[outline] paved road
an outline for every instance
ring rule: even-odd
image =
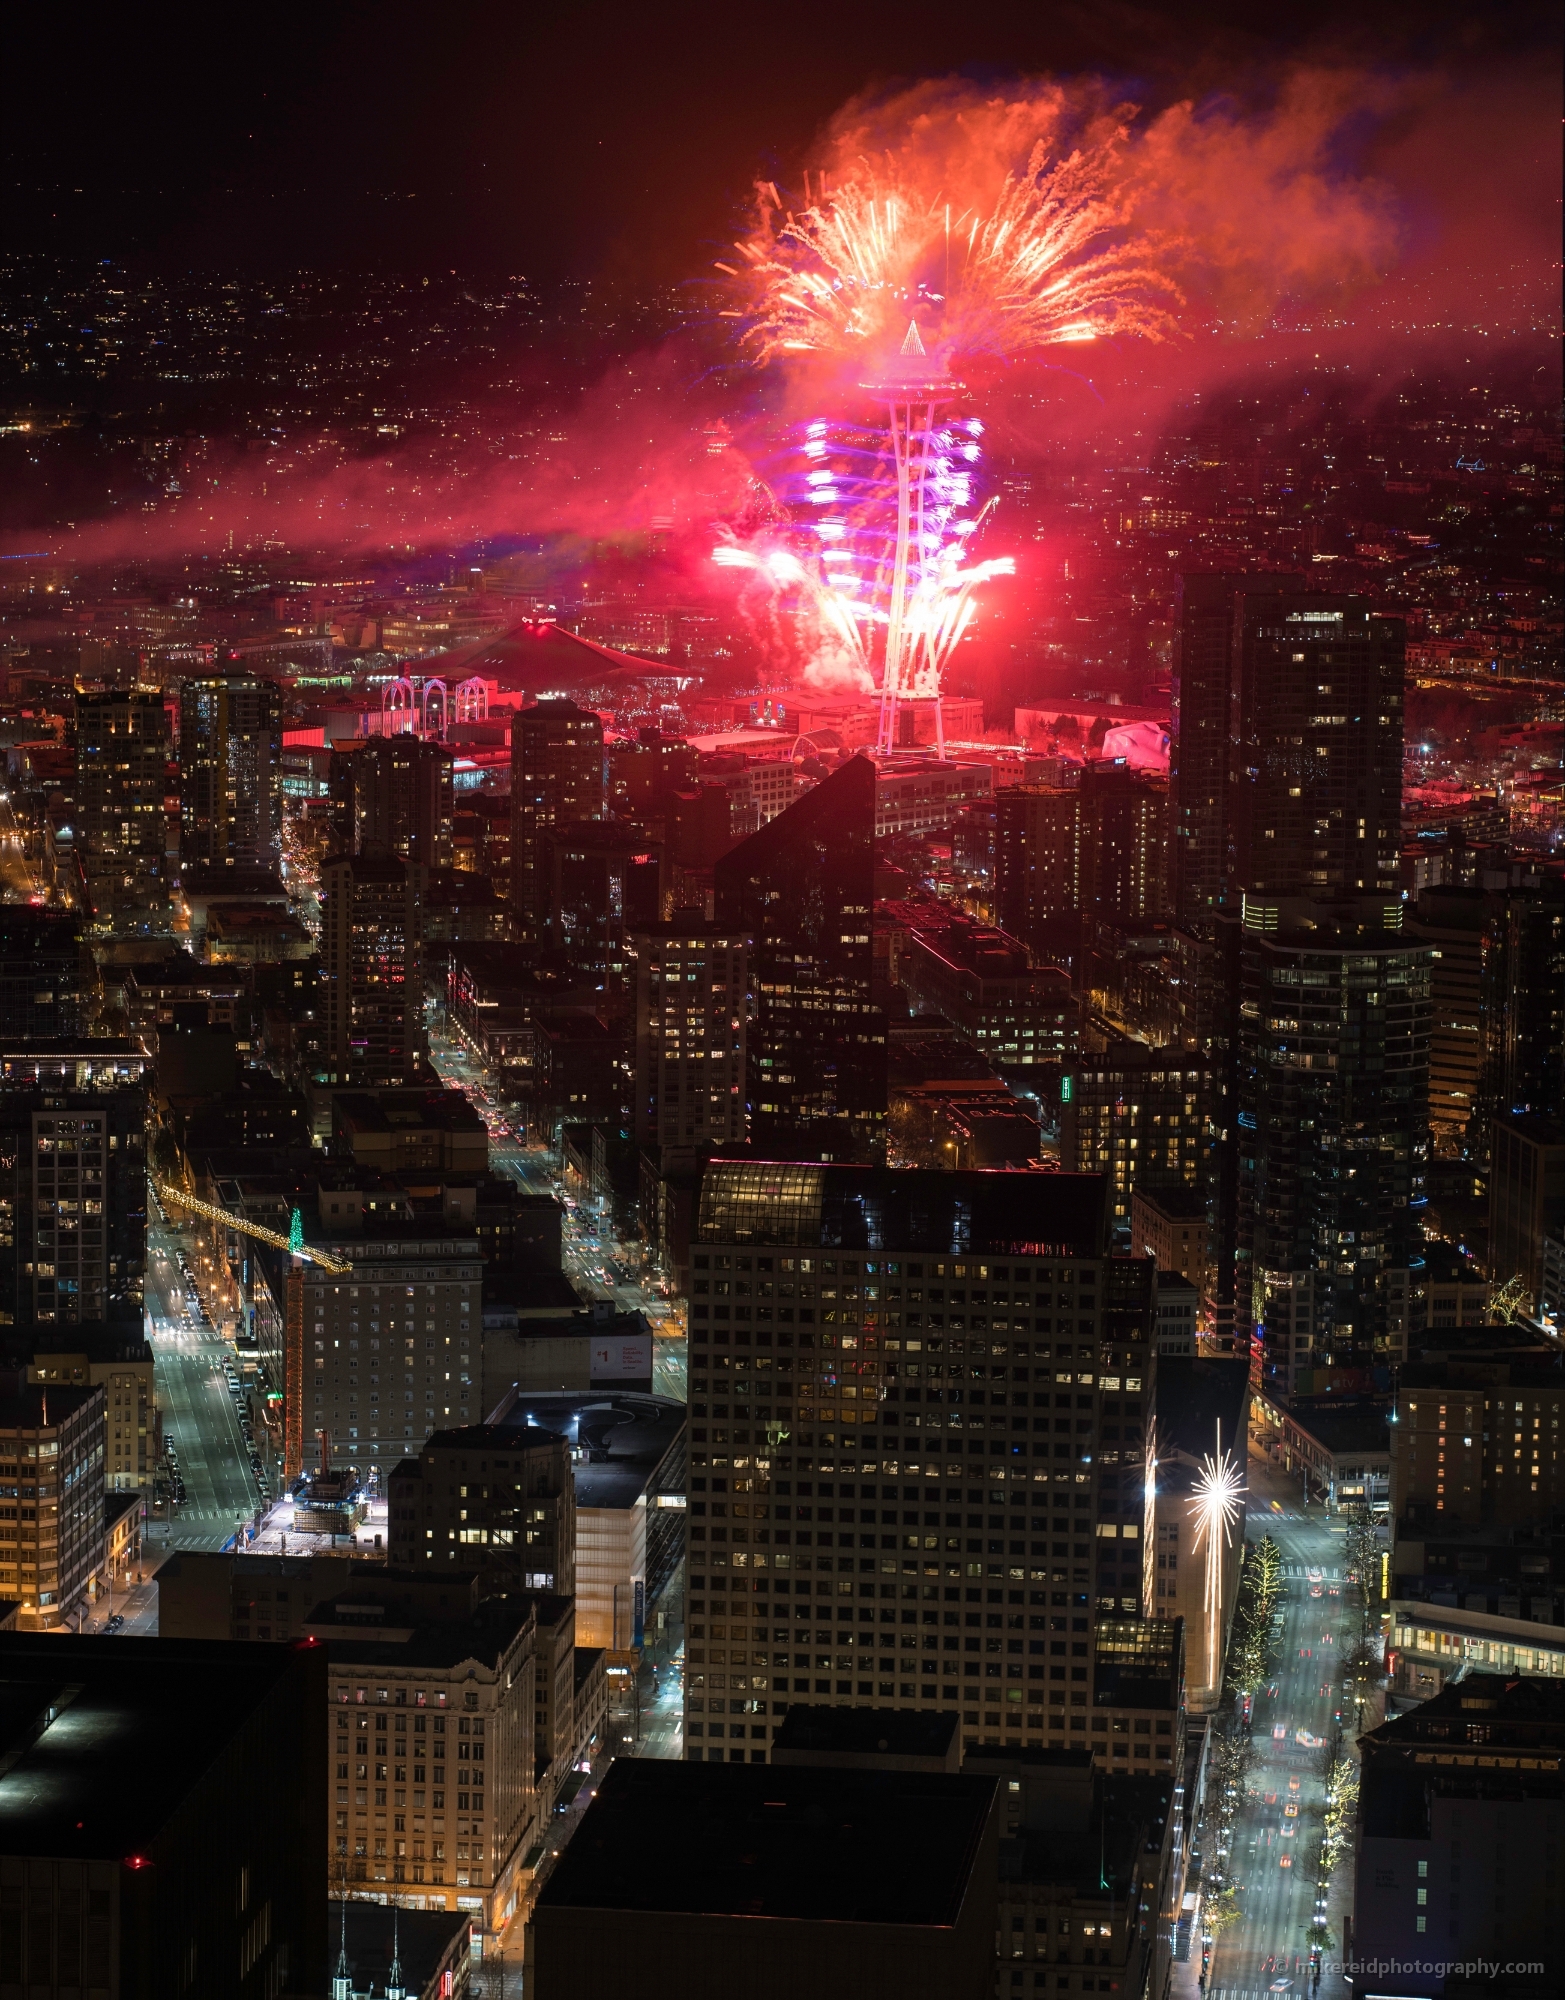
[[[566,1206],[562,1261],[567,1276],[585,1298],[611,1299],[620,1311],[644,1313],[655,1333],[653,1384],[655,1392],[684,1402],[687,1388],[686,1330],[682,1304],[639,1282],[640,1248],[615,1239],[607,1221],[562,1187],[553,1155],[542,1148],[520,1145],[514,1137],[514,1117],[495,1095],[490,1075],[463,1044],[440,1032],[431,1034],[431,1062],[447,1081],[466,1090],[491,1127],[490,1154],[492,1170],[510,1175],[532,1194],[555,1194]]]
[[[154,1204],[149,1209],[147,1303],[147,1334],[154,1350],[157,1388],[165,1438],[173,1437],[187,1497],[170,1524],[149,1524],[149,1548],[220,1549],[240,1519],[249,1517],[260,1500],[224,1370],[232,1351],[211,1327],[195,1322],[186,1309],[183,1283],[175,1253],[178,1233],[159,1217]]]
[[[1298,1483],[1252,1455],[1249,1464],[1249,1538],[1269,1529],[1285,1557],[1283,1629],[1274,1671],[1275,1696],[1263,1691],[1256,1701],[1253,1722],[1255,1756],[1243,1805],[1234,1824],[1233,1872],[1241,1918],[1215,1946],[1206,2000],[1309,1994],[1308,1929],[1315,1914],[1324,1802],[1324,1763],[1341,1705],[1341,1662],[1353,1639],[1343,1593],[1342,1523],[1319,1508],[1301,1509]],[[1350,1894],[1350,1859],[1339,1867],[1326,1912],[1334,1940],[1319,1990],[1320,2000],[1343,2000],[1350,1990],[1331,1968],[1340,1953],[1342,1914]],[[1192,1986],[1199,1965],[1193,1962],[1176,1983],[1180,1991]],[[1285,1812],[1290,1801],[1299,1807],[1296,1819]]]

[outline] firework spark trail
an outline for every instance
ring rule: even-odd
[[[817,607],[833,630],[877,621],[885,626],[881,650],[882,749],[893,742],[898,700],[938,700],[943,668],[972,623],[978,585],[1015,567],[1008,561],[973,563],[970,548],[984,515],[962,518],[971,498],[971,467],[956,462],[952,432],[939,427],[936,408],[961,390],[949,371],[961,357],[1017,355],[1118,332],[1161,340],[1173,331],[1178,289],[1154,264],[1150,241],[1124,238],[1135,203],[1115,187],[1121,127],[1108,133],[1052,162],[1046,141],[1033,143],[1024,172],[1002,174],[991,201],[954,208],[940,191],[924,189],[895,153],[869,159],[794,214],[770,182],[760,189],[756,226],[737,247],[744,265],[720,265],[748,294],[742,339],[760,362],[810,357],[867,364],[880,381],[859,385],[888,406],[897,521],[890,564],[877,566],[882,615],[847,593],[822,559],[809,584]],[[836,492],[823,470],[810,475],[817,504]],[[936,350],[927,360],[919,319],[934,332]],[[821,539],[841,538],[846,526],[821,522]],[[978,424],[962,455],[976,461]]]
[[[1134,202],[1114,189],[1116,145],[1101,142],[1050,164],[1044,144],[1035,145],[1024,173],[1005,175],[989,208],[953,208],[939,191],[924,194],[901,178],[895,156],[861,162],[858,171],[797,213],[785,208],[772,183],[760,189],[756,227],[736,246],[744,265],[719,264],[749,293],[742,339],[762,361],[802,354],[850,358],[888,345],[916,306],[939,324],[938,340],[947,357],[1023,354],[1051,344],[1089,340],[1117,332],[1161,340],[1176,330],[1170,304],[1181,300],[1177,285],[1154,262],[1154,243],[1111,240],[1131,223]]]

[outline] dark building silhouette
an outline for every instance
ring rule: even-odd
[[[334,849],[344,853],[392,854],[434,870],[452,866],[453,796],[453,753],[443,745],[405,734],[389,737],[374,737],[334,749],[331,762],[331,833]]]
[[[1177,912],[1186,919],[1237,904],[1245,892],[1331,901],[1348,895],[1395,892],[1400,839],[1403,627],[1362,599],[1313,593],[1277,577],[1193,576],[1182,580],[1178,719],[1172,769]]]
[[[1,1750],[8,1801],[0,1823],[6,1902],[0,1910],[0,1981],[16,1991],[113,1993],[125,2000],[161,2000],[180,1993],[221,1993],[242,2000],[327,1990],[327,1679],[324,1647],[0,1633]]]
[[[1494,1986],[1519,2000],[1558,1992],[1561,1981],[1558,1914],[1560,1849],[1565,1830],[1560,1753],[1565,1744],[1565,1690],[1551,1678],[1473,1672],[1359,1738],[1361,1770],[1355,1852],[1353,1935],[1356,1958],[1368,1963],[1427,1963],[1432,1971],[1387,1985],[1388,1990],[1438,1996],[1473,1990],[1463,1971],[1482,1959],[1500,1968]]]
[[[512,723],[512,779],[511,902],[518,917],[531,927],[540,927],[548,913],[549,870],[544,837],[554,825],[602,818],[605,807],[603,728],[599,716],[566,699],[542,701],[520,712]]]
[[[757,1011],[750,1025],[748,1059],[751,1133],[759,1146],[802,1146],[811,1157],[870,1158],[882,1147],[886,1109],[885,1020],[872,995],[872,928],[876,771],[869,758],[856,757],[719,861],[713,871],[717,923],[752,937],[751,975]]]
[[[180,724],[181,870],[276,870],[281,857],[281,696],[276,683],[242,674],[187,679],[181,687]]]
[[[9,1040],[76,1035],[81,1028],[83,975],[80,918],[72,913],[18,904],[0,904],[0,1034]]]
[[[1122,766],[1088,765],[1070,787],[1007,787],[996,800],[995,865],[997,913],[1002,926],[1043,954],[1073,962],[1081,944],[1083,918],[1094,917],[1120,923],[1149,923],[1164,915],[1167,898],[1167,792],[1162,785]]]
[[[550,940],[569,963],[597,988],[622,987],[627,979],[627,941],[629,934],[657,924],[662,917],[663,845],[641,825],[619,820],[587,819],[553,825],[541,838],[547,890],[542,920]]]

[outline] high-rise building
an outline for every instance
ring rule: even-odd
[[[602,818],[605,808],[604,743],[600,716],[565,699],[549,699],[522,710],[512,723],[512,789],[511,902],[518,918],[536,931],[547,919],[550,875],[544,837],[557,824]]]
[[[1205,1187],[1210,1172],[1209,1121],[1211,1079],[1203,1066],[1189,1051],[1120,1040],[1101,1053],[1079,1056],[1065,1066],[1061,1080],[1061,1166],[1068,1172],[1105,1174],[1110,1182],[1115,1223],[1128,1223],[1133,1193],[1142,1189]]]
[[[1505,909],[1507,992],[1503,1015],[1503,1108],[1509,1113],[1565,1120],[1565,882],[1556,877],[1543,882],[1535,892],[1509,898]]]
[[[167,715],[161,691],[138,689],[76,694],[76,841],[92,909],[99,922],[154,921],[168,909],[166,793],[168,788],[170,741]]]
[[[1162,918],[1167,906],[1168,846],[1168,791],[1163,783],[1117,764],[1087,764],[1077,793],[1084,827],[1084,913],[1123,923],[1146,923]]]
[[[1418,1252],[1426,1172],[1430,993],[1429,946],[1400,934],[1400,905],[1365,899],[1336,906],[1246,899],[1240,968],[1238,1306],[1241,1320],[1264,1338],[1266,1378],[1283,1394],[1371,1384],[1371,1371],[1399,1362],[1390,1298],[1395,1273],[1405,1277]]]
[[[610,2000],[630,1979],[646,2000],[723,2000],[736,1989],[769,1996],[807,1993],[919,1994],[921,2000],[977,2000],[993,1990],[999,1819],[995,1778],[927,1771],[793,1767],[715,1771],[667,1761],[619,1757],[601,1782],[580,1828],[542,1889],[529,1926],[528,1977],[532,2000]],[[765,1967],[757,1968],[757,1924],[765,1941]]]
[[[335,747],[331,759],[331,841],[336,852],[393,855],[433,870],[450,869],[453,857],[453,753],[443,745],[408,734],[370,738]]]
[[[1066,975],[1056,966],[1034,966],[1028,948],[1007,932],[980,924],[945,903],[907,905],[905,939],[897,953],[896,975],[914,1012],[941,1015],[955,1032],[1004,1072],[1064,1062],[1076,1051],[1079,1024],[1077,1004]]]
[[[1033,1747],[1107,1746],[1117,1711],[1111,1678],[1094,1691],[1100,1625],[1143,1616],[1144,1443],[1155,1391],[1153,1268],[1149,1259],[1108,1257],[1103,1177],[919,1170],[715,1161],[704,1173],[691,1248],[687,1756],[716,1761],[765,1753],[791,1698],[959,1712],[965,1736],[1012,1736]]]
[[[876,771],[869,758],[856,757],[720,860],[713,871],[717,923],[727,932],[749,935],[756,1010],[749,1029],[749,1106],[752,1136],[763,1146],[801,1147],[818,1157],[871,1158],[882,1148],[886,1110],[885,1020],[872,992]]]
[[[636,933],[629,941],[635,970],[635,1062],[634,1137],[642,1145],[711,1147],[743,1140],[746,1126],[745,1066],[748,993],[748,940],[743,934],[722,931],[688,912],[676,912],[671,923]]]
[[[377,1468],[382,1479],[436,1430],[477,1419],[481,1367],[483,1266],[476,1241],[445,1234],[420,1239],[402,1227],[378,1242],[337,1242],[337,1253],[352,1260],[351,1282],[311,1264],[297,1267],[298,1329],[286,1352],[284,1421],[287,1477],[294,1478],[314,1457],[316,1436],[324,1429],[350,1467],[366,1475]]]
[[[388,1544],[391,1561],[411,1570],[480,1571],[484,1595],[527,1590],[574,1596],[577,1534],[571,1439],[566,1428],[478,1424],[439,1428],[392,1470],[388,1482],[389,1505]],[[485,1472],[470,1480],[481,1462]]]
[[[544,930],[567,961],[598,990],[622,990],[629,979],[628,940],[630,933],[656,925],[662,919],[663,847],[647,830],[631,822],[595,819],[555,823],[542,837],[547,888]]]
[[[1482,964],[1486,900],[1481,890],[1450,886],[1423,888],[1406,926],[1407,934],[1428,946],[1431,957],[1431,1010],[1429,1110],[1432,1143],[1436,1152],[1453,1157],[1463,1149],[1477,1105],[1483,1067],[1484,1025]]]
[[[18,904],[0,904],[0,1032],[8,1041],[75,1036],[81,1032],[84,978],[82,959],[81,919],[79,914]]]
[[[1185,577],[1181,606],[1178,719],[1172,765],[1173,830],[1178,914],[1187,920],[1237,904],[1243,893],[1325,900],[1395,891],[1400,834],[1403,628],[1363,599],[1312,593],[1284,577],[1211,576]]]
[[[1042,953],[1074,961],[1080,946],[1083,918],[1093,917],[1120,923],[1154,922],[1164,914],[1167,895],[1167,792],[1161,784],[1123,767],[1088,765],[1070,787],[1024,786],[1006,788],[998,795],[995,846],[996,907],[1001,925]]]
[[[273,682],[245,675],[216,675],[187,679],[181,687],[180,720],[181,853],[183,870],[276,870],[281,858],[281,774],[282,724],[280,688]]]
[[[114,1994],[121,2000],[160,2000],[180,1993],[219,1992],[239,2000],[327,1991],[325,1648],[276,1646],[0,1632],[5,1812],[0,1815],[0,1853],[7,1899],[0,1925],[0,1977],[20,1991]]]
[[[0,1594],[18,1603],[20,1629],[42,1631],[62,1626],[101,1569],[104,1549],[105,1390],[97,1385],[86,1387],[27,1387],[0,1398],[0,1486],[16,1492],[22,1507],[15,1543],[0,1548]]]
[[[144,1307],[147,1208],[145,1147],[146,1091],[137,1084],[102,1090],[45,1090],[11,1087],[0,1092],[0,1322],[51,1330],[81,1323],[108,1322],[141,1331]]]
[[[342,1083],[393,1083],[414,1080],[425,1054],[422,899],[425,870],[394,856],[332,856],[321,867],[321,949],[325,1028],[324,1041],[330,1079]]]

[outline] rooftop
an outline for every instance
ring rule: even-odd
[[[837,1761],[853,1758],[895,1758],[924,1760],[936,1767],[945,1767],[949,1759],[960,1759],[959,1718],[956,1712],[930,1713],[898,1709],[865,1709],[797,1704],[790,1706],[772,1745],[773,1760],[806,1762],[821,1755]]]
[[[812,1247],[919,1254],[1035,1257],[1104,1255],[1108,1182],[1103,1175],[925,1170],[811,1164],[714,1161],[703,1178],[696,1240],[787,1247]]]
[[[116,1859],[150,1842],[181,1809],[190,1787],[224,1754],[237,1726],[295,1669],[295,1648],[264,1643],[148,1640],[0,1633],[0,1854]]]
[[[642,1393],[614,1393],[607,1390],[526,1392],[512,1388],[494,1414],[496,1420],[481,1428],[502,1446],[529,1442],[538,1431],[562,1436],[580,1456],[575,1463],[575,1495],[579,1507],[626,1508],[635,1505],[682,1436],[687,1406],[669,1399]],[[460,1431],[436,1434],[443,1439],[466,1436]]]
[[[738,1916],[776,1920],[951,1927],[970,1891],[996,1789],[992,1779],[937,1773],[861,1771],[805,1766],[725,1766],[622,1757],[614,1762],[543,1891],[538,1906]]]

